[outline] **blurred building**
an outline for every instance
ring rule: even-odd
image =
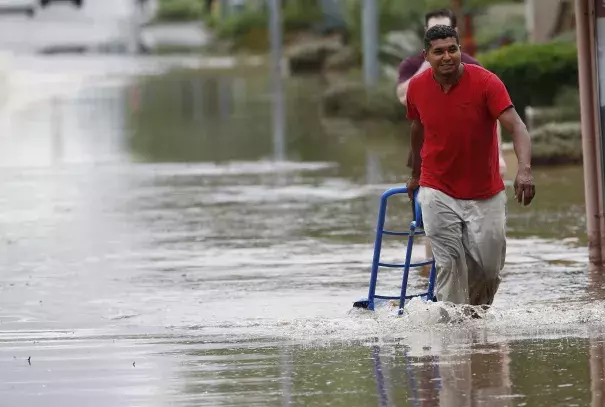
[[[526,18],[529,40],[533,42],[546,42],[559,35],[574,29],[575,25],[574,7],[573,0],[525,0],[526,8]]]

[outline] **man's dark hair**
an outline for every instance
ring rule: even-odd
[[[457,18],[455,13],[451,10],[446,8],[441,9],[434,10],[425,14],[425,27],[427,26],[430,19],[433,18],[441,18],[446,17],[450,19],[452,28],[457,28]]]
[[[435,40],[450,38],[456,38],[457,45],[460,43],[458,33],[453,27],[444,25],[436,25],[427,30],[424,37],[424,43],[425,51],[428,52],[431,47],[431,42]]]

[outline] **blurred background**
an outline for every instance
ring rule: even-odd
[[[376,20],[364,18],[364,0],[0,0],[0,398],[2,406],[59,406],[378,405],[532,405],[603,405],[605,312],[603,276],[588,266],[574,14],[572,0],[375,0]],[[387,314],[350,313],[352,303],[367,293],[379,199],[385,189],[403,184],[408,176],[409,131],[404,108],[396,97],[397,69],[403,58],[420,52],[425,11],[447,6],[457,13],[463,48],[503,80],[531,132],[537,198],[527,209],[514,204],[510,187],[517,167],[509,135],[503,133],[509,203],[507,261],[495,304],[486,319],[452,325],[436,324],[428,309],[418,306],[399,319]],[[392,200],[386,223],[395,230],[412,218],[407,201]],[[384,262],[401,262],[406,242],[394,240],[383,243]],[[379,292],[398,292],[401,275],[381,273]],[[363,61],[367,48],[375,50],[376,69],[368,78]],[[412,273],[410,291],[425,287],[426,274]],[[271,5],[281,6],[277,25],[271,17]],[[418,245],[413,256],[424,258],[424,247]],[[379,35],[368,42],[373,22]]]
[[[305,2],[293,0],[283,0],[282,11],[287,76],[316,75],[327,81],[321,97],[322,119],[343,118],[360,121],[404,123],[405,111],[392,96],[397,77],[397,67],[404,58],[418,53],[421,48],[425,12],[446,6],[456,13],[464,51],[477,58],[485,67],[494,72],[504,81],[519,112],[534,134],[534,163],[551,165],[581,162],[577,60],[574,8],[572,0],[380,0],[377,12],[379,78],[369,87],[363,84],[364,26],[362,0],[326,0]],[[158,2],[157,21],[183,22],[200,21],[201,30],[209,34],[208,40],[200,47],[206,52],[234,55],[261,55],[270,50],[269,9],[265,1],[207,1],[166,0]],[[174,50],[178,45],[155,42],[157,50]],[[504,146],[510,152],[510,143]],[[505,141],[511,141],[505,133]]]
[[[534,136],[534,162],[538,164],[576,164],[581,162],[575,21],[572,0],[383,0],[379,2],[376,19],[378,34],[376,43],[378,74],[369,87],[363,76],[364,31],[362,2],[358,0],[281,0],[281,19],[283,32],[280,70],[288,88],[314,77],[321,83],[320,88],[308,93],[320,109],[317,117],[323,128],[346,130],[347,124],[393,125],[405,137],[405,111],[393,95],[399,65],[403,59],[419,52],[424,28],[424,12],[447,6],[456,13],[464,50],[498,75],[505,83],[519,112],[526,121]],[[271,76],[270,8],[264,0],[235,1],[169,0],[36,0],[2,0],[0,4],[0,71],[6,100],[23,72],[28,71],[52,81],[75,69],[78,73],[73,79],[91,74],[124,76],[135,71],[147,72],[151,65],[172,73],[177,69],[221,68],[221,77],[229,69],[266,72]],[[310,99],[290,92],[282,104],[291,99]],[[510,152],[510,138],[505,134],[505,149]],[[20,99],[19,90],[12,97]]]

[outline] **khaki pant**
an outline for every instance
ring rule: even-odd
[[[504,265],[506,253],[506,194],[504,190],[491,198],[483,200],[461,200],[453,198],[440,191],[426,187],[420,187],[418,199],[422,209],[424,228],[436,262],[437,272],[436,292],[437,300],[456,304],[491,305],[500,283],[500,271]]]

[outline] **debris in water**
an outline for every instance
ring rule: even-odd
[[[31,357],[32,356],[28,357],[28,362],[31,367]]]
[[[135,363],[137,362],[133,362],[133,367],[135,367]]]

